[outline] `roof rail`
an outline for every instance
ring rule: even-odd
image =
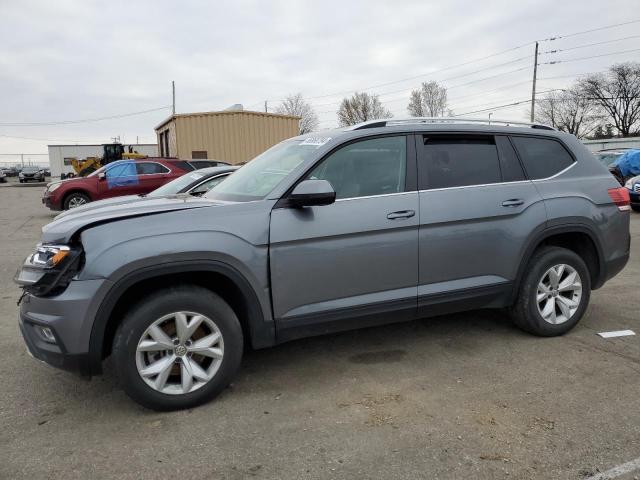
[[[526,127],[547,130],[557,130],[554,128],[544,124],[506,120],[492,119],[464,118],[454,117],[413,117],[404,119],[393,119],[373,120],[357,124],[349,128],[351,130],[357,130],[369,128],[374,128],[398,125],[423,124],[485,124],[489,125],[496,124],[506,126]]]

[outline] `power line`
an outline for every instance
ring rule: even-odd
[[[381,87],[395,84],[419,78],[436,74],[447,70],[456,68],[497,56],[535,44],[535,40],[511,48],[482,57],[458,64],[449,66],[427,73],[367,87],[354,89],[322,95],[307,97],[307,100],[332,97],[334,96],[350,94],[356,91],[365,91]],[[631,21],[605,26],[583,31],[563,35],[559,35],[538,41],[551,41],[563,38],[567,38],[592,32],[608,29],[640,22],[640,19]],[[334,104],[339,102],[322,104],[315,106],[324,106]],[[283,101],[281,100],[269,100],[276,102]]]
[[[539,80],[548,80],[562,78],[576,77],[578,76],[593,75],[607,72],[605,71],[598,71],[596,72],[587,72],[575,74],[561,75],[549,77],[539,77]]]
[[[491,102],[483,104],[478,105],[468,106],[465,108],[474,108],[487,107],[496,102],[494,101],[495,102]],[[537,92],[538,95],[546,94],[547,93],[551,93],[555,91],[561,90],[563,89],[551,89],[549,90],[544,91],[540,92]],[[455,106],[451,109],[455,110]]]
[[[605,26],[583,31],[571,33],[571,34],[560,35],[540,40],[540,42],[547,41],[554,41],[560,39],[567,38],[593,32],[598,31],[609,29],[630,24],[639,23],[640,19],[630,21],[616,24],[614,24]]]
[[[519,101],[507,104],[497,106],[463,113],[452,115],[455,117],[472,114],[479,113],[496,110],[519,105],[532,102],[530,98],[525,100]]]
[[[612,40],[605,41],[586,44],[576,46],[568,48],[562,49],[549,50],[544,52],[541,52],[540,55],[552,54],[562,52],[594,46],[612,43],[636,38],[640,38],[640,35],[632,35],[634,36],[629,36]]]
[[[589,59],[615,55],[640,51],[640,48],[634,49],[603,54],[584,57],[565,60],[559,60],[547,62],[540,63],[537,65],[552,65],[562,63],[566,63],[585,60]]]
[[[31,137],[17,136],[2,134],[0,134],[0,137],[4,138],[19,139],[29,140],[44,141],[58,142],[75,143],[81,143],[80,141],[76,140],[63,140],[57,139],[43,138]]]
[[[87,123],[133,116],[149,113],[171,108],[171,106],[164,106],[152,109],[128,113],[109,116],[77,120],[70,120],[47,122],[27,122],[23,123],[13,122],[0,122],[0,126],[40,126],[63,125],[72,124]]]
[[[529,67],[525,66],[520,68],[504,72],[474,80],[468,82],[447,87],[447,91],[464,86],[466,86],[488,80],[498,77],[507,75],[528,69]],[[380,97],[393,94],[398,93],[408,92],[415,89],[415,87],[412,87],[403,89],[387,92],[382,93],[377,95]],[[323,105],[336,105],[340,104],[342,100],[339,101],[325,104]],[[384,104],[388,102],[387,100],[381,100],[380,103]],[[330,111],[316,112],[319,113],[328,113],[332,111]]]

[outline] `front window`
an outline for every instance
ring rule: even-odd
[[[323,144],[319,142],[308,142],[297,140],[287,140],[276,145],[258,156],[227,179],[216,186],[205,195],[206,198],[231,201],[250,201],[263,199],[278,186],[283,179],[304,161],[314,155],[316,150]]]
[[[366,196],[373,196],[403,192],[405,188],[406,166],[406,136],[396,136],[371,139],[355,142],[341,148],[328,157],[309,174],[308,179],[328,180],[336,192],[336,199],[354,198]]]

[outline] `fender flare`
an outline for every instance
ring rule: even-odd
[[[247,322],[251,343],[254,348],[264,348],[275,344],[275,326],[272,318],[266,318],[261,307],[258,296],[249,282],[243,275],[230,265],[216,260],[182,260],[144,267],[133,271],[116,280],[98,305],[89,341],[89,356],[91,373],[100,373],[103,356],[103,344],[105,332],[112,313],[118,301],[126,291],[138,282],[166,275],[200,271],[221,274],[231,280],[240,291],[246,301],[248,313]]]
[[[527,244],[522,255],[522,261],[519,265],[513,289],[511,301],[515,301],[526,268],[536,248],[546,239],[557,234],[572,233],[585,233],[592,241],[596,250],[599,266],[598,274],[595,281],[592,286],[592,290],[600,287],[606,278],[605,265],[605,259],[603,253],[603,247],[595,228],[584,222],[577,222],[575,223],[565,223],[549,226],[542,226],[538,228]]]

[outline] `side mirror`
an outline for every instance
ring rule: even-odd
[[[106,177],[106,173],[104,172],[102,172],[98,174],[98,179],[100,180],[104,180]]]
[[[326,180],[305,180],[298,184],[288,197],[288,202],[291,207],[298,208],[313,206],[329,205],[335,202],[336,193],[330,183]]]

